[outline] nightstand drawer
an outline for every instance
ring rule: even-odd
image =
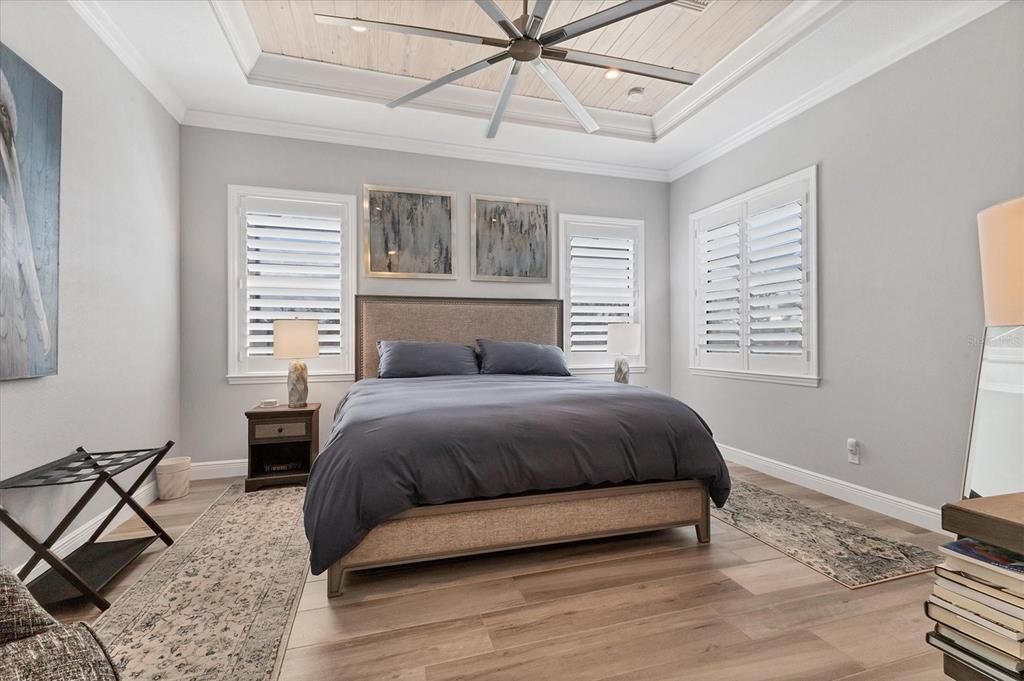
[[[267,439],[304,437],[308,435],[306,421],[262,423],[254,424],[254,438],[262,440]]]

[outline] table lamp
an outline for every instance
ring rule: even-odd
[[[1024,325],[1024,196],[989,208],[977,214],[986,327]]]
[[[626,356],[636,356],[640,354],[641,336],[639,323],[613,323],[608,325],[608,331],[607,352],[617,355],[615,362],[615,382],[629,384],[629,366]]]
[[[305,408],[308,395],[308,368],[303,359],[317,357],[319,353],[318,320],[290,319],[273,321],[273,339],[274,357],[280,359],[291,359],[288,375],[289,408]]]

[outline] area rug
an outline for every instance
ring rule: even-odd
[[[302,527],[302,504],[305,488],[283,488],[244,494],[240,483],[228,488],[171,547],[167,548],[151,569],[133,585],[100,617],[95,626],[124,678],[155,681],[269,681],[276,677],[308,568],[308,547]]]
[[[778,550],[851,589],[929,571],[942,560],[938,555],[921,547],[889,539],[864,526],[829,513],[816,510],[790,498],[750,483],[734,480],[729,499],[722,509],[711,508],[713,516]]]

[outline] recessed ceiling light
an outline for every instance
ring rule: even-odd
[[[638,102],[642,100],[644,96],[645,92],[644,87],[633,87],[628,91],[627,95],[627,99],[632,102]]]
[[[621,75],[621,71],[614,68],[610,68],[605,71],[604,78],[611,80],[618,79]]]
[[[368,31],[368,27],[361,25],[353,25],[349,28],[354,31],[360,33],[364,33]]]

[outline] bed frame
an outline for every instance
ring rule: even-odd
[[[410,563],[685,526],[695,526],[699,542],[710,542],[709,497],[705,483],[693,480],[620,485],[415,507],[375,527],[354,550],[328,568],[328,597],[341,596],[346,571]],[[356,379],[376,375],[378,365],[377,340],[415,340],[474,344],[477,338],[526,341],[562,346],[563,309],[561,300],[550,300],[366,296],[356,296]]]

